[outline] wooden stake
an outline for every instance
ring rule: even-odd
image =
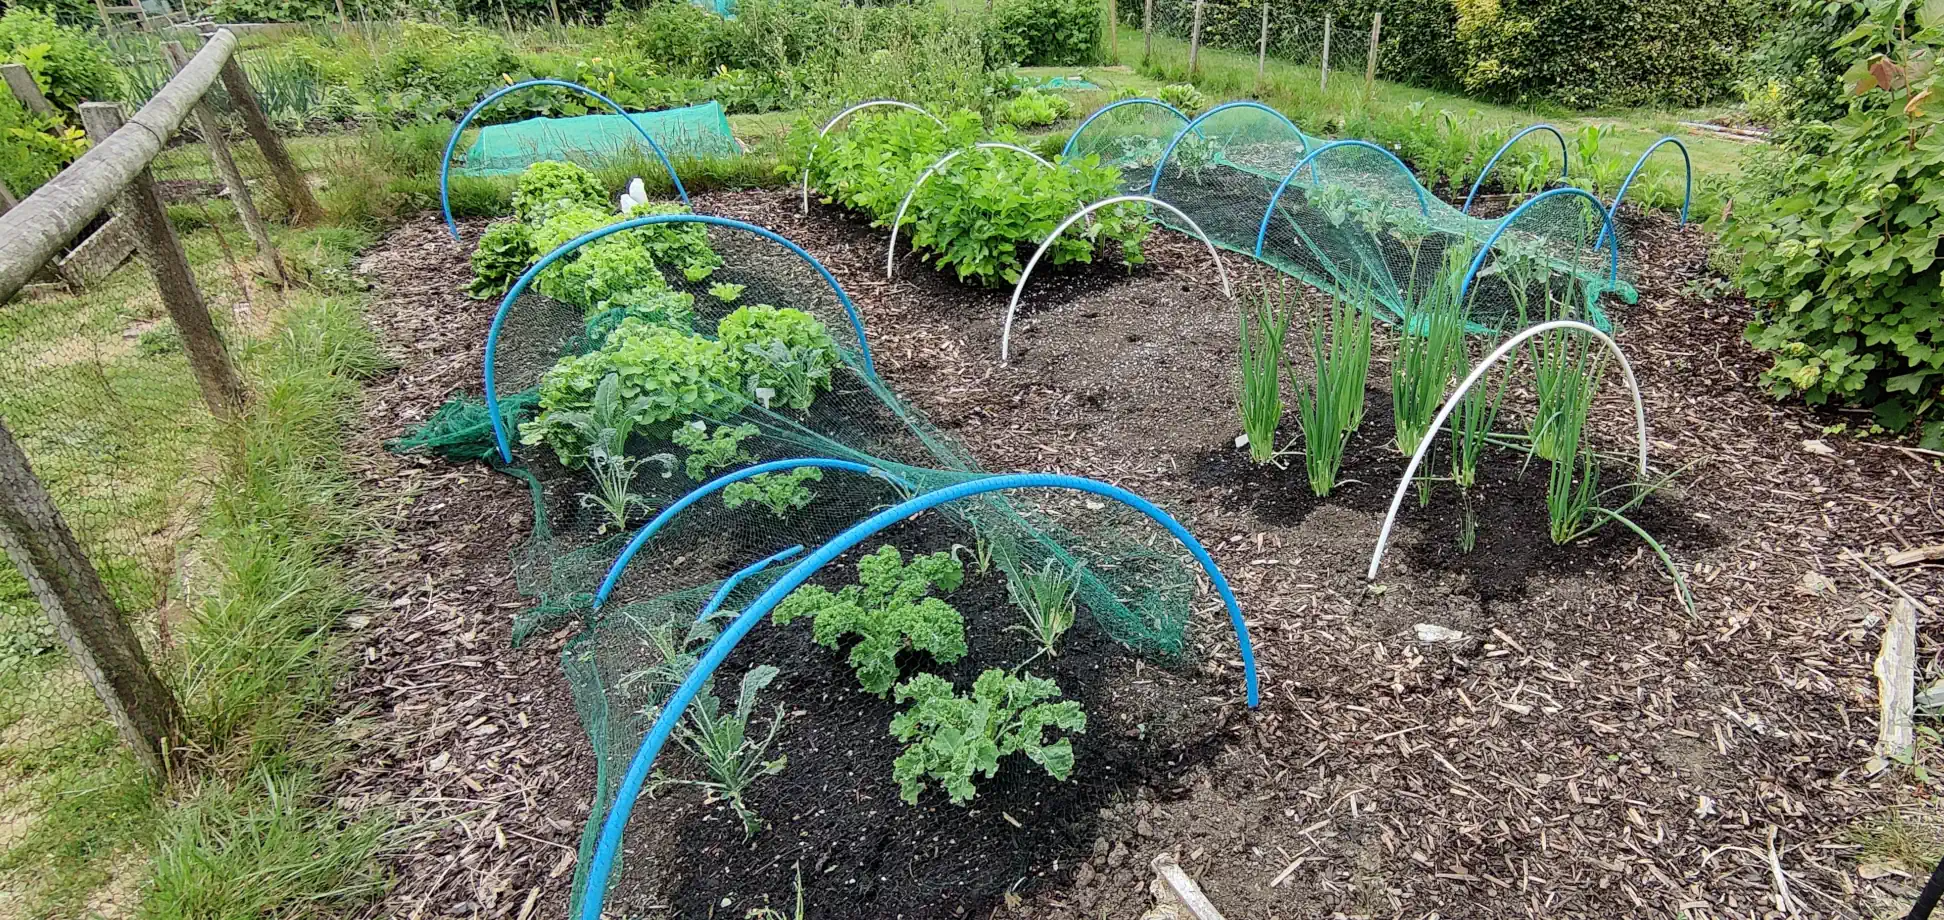
[[[1188,68],[1190,77],[1196,74],[1198,69],[1198,55],[1200,44],[1204,13],[1205,0],[1195,0],[1191,32],[1191,41]]]
[[[322,219],[323,212],[280,138],[269,123],[245,74],[233,56],[224,62],[220,74],[225,89],[247,130],[261,152],[277,183],[280,195],[289,212],[290,222],[299,225],[312,224]]]
[[[1324,32],[1322,52],[1320,67],[1320,91],[1327,91],[1328,79],[1330,67],[1330,55],[1333,19],[1332,15],[1326,14],[1324,24]]]
[[[79,668],[101,698],[119,732],[143,767],[156,777],[167,777],[172,751],[185,746],[185,720],[177,700],[153,670],[141,644],[114,605],[100,579],[6,426],[0,421],[0,545],[17,566]]]
[[[1118,46],[1118,23],[1117,0],[1108,0],[1110,61],[1115,64],[1119,63]]]
[[[1269,6],[1267,0],[1258,0],[1262,3],[1258,56],[1258,66],[1256,78],[1256,92],[1260,96],[1264,84],[1266,64],[1266,49],[1269,32]]]
[[[41,115],[54,115],[54,108],[41,92],[31,73],[22,64],[14,63],[0,64],[0,75],[13,95],[30,112]]]
[[[0,215],[4,214],[19,203],[18,199],[4,181],[0,181]]]
[[[1373,91],[1379,53],[1379,46],[1383,13],[1379,11],[1374,14],[1367,57],[1364,92],[1367,99]]]
[[[194,114],[212,159],[228,190],[239,217],[256,248],[258,256],[267,277],[278,287],[286,286],[287,281],[279,255],[265,223],[255,207],[251,193],[235,162],[222,126],[215,113],[206,100],[200,100],[194,108]],[[181,43],[172,41],[162,45],[174,71],[179,72],[188,64],[189,56]]]
[[[218,417],[229,421],[241,413],[245,391],[209,314],[187,258],[176,235],[150,170],[145,167],[130,181],[121,199],[124,216],[132,219],[138,246],[150,267],[158,292],[178,331],[209,410]],[[119,103],[84,103],[80,109],[81,121],[90,138],[99,146],[123,125]]]
[[[104,31],[112,31],[113,27],[113,23],[105,4],[104,0],[93,0],[103,27]]]
[[[344,5],[343,0],[335,0],[336,9],[340,19],[341,26],[349,29],[349,22]]]
[[[1152,56],[1152,24],[1154,0],[1145,0],[1142,25],[1144,36],[1144,47],[1143,64],[1150,63]]]
[[[1879,739],[1876,750],[1877,762],[1871,765],[1880,770],[1890,762],[1910,758],[1915,743],[1913,722],[1915,683],[1917,608],[1909,601],[1898,599],[1885,625],[1879,654],[1874,663],[1874,670],[1878,683],[1879,707]]]
[[[557,30],[564,31],[564,28],[556,0],[548,0],[553,23]]]

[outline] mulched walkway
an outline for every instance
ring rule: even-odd
[[[1737,297],[1703,297],[1707,237],[1649,218],[1635,230],[1642,297],[1621,332],[1647,401],[1654,466],[1677,471],[1670,546],[1692,583],[1699,616],[1690,619],[1653,556],[1636,542],[1514,574],[1518,590],[1488,590],[1432,516],[1407,517],[1376,586],[1361,579],[1391,481],[1354,483],[1297,517],[1262,506],[1266,488],[1197,475],[1238,432],[1232,368],[1236,322],[1198,243],[1157,235],[1148,267],[1110,284],[1100,272],[1033,284],[1010,366],[998,363],[999,327],[1010,291],[969,290],[903,259],[896,282],[883,279],[883,235],[819,208],[800,216],[789,191],[699,194],[697,211],[752,220],[802,244],[830,268],[864,311],[881,376],[992,470],[1048,470],[1105,478],[1158,500],[1213,549],[1247,610],[1263,677],[1263,703],[1242,739],[1174,788],[1148,789],[1103,810],[1092,856],[1066,884],[1030,894],[1021,916],[1133,918],[1145,904],[1146,860],[1172,850],[1229,917],[1392,916],[1855,916],[1907,902],[1917,881],[1860,847],[1851,832],[1923,798],[1908,772],[1866,773],[1875,733],[1874,658],[1890,594],[1851,558],[1944,541],[1933,457],[1825,431],[1847,417],[1768,400],[1757,376],[1766,362],[1740,339],[1751,312]],[[509,623],[519,606],[506,553],[524,537],[530,508],[523,486],[484,470],[395,457],[378,449],[453,394],[477,391],[479,351],[493,304],[464,299],[466,258],[430,217],[397,230],[362,266],[380,293],[371,317],[402,367],[370,393],[366,476],[373,495],[399,503],[391,535],[363,558],[383,607],[350,635],[359,662],[347,692],[365,713],[368,736],[339,793],[356,807],[395,807],[421,826],[395,864],[400,881],[373,916],[562,916],[593,767],[558,668],[559,635],[509,649]],[[1626,446],[1632,413],[1616,381],[1602,392],[1593,426],[1604,448]],[[1209,620],[1201,669],[1211,681],[1236,681],[1232,642]],[[1888,573],[1927,604],[1940,604],[1944,568],[1929,564]],[[1485,529],[1476,558],[1522,557],[1518,534]],[[1222,256],[1241,286],[1268,276],[1237,255]],[[1464,632],[1457,642],[1420,641],[1420,622]],[[1920,661],[1935,654],[1938,624],[1921,623]],[[1372,384],[1388,384],[1381,343]]]

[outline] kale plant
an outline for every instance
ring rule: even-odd
[[[760,817],[744,802],[744,792],[759,778],[780,773],[788,763],[785,755],[767,761],[763,759],[784,723],[784,707],[777,703],[765,735],[759,740],[749,731],[749,722],[754,713],[757,694],[777,678],[778,669],[770,664],[752,668],[742,679],[735,709],[725,713],[712,691],[706,690],[696,697],[674,735],[679,743],[701,761],[710,779],[686,782],[719,792],[743,821],[746,836],[752,837],[763,827]]]
[[[815,467],[799,467],[786,471],[759,474],[749,479],[728,484],[723,491],[723,503],[726,508],[733,510],[750,501],[766,507],[777,519],[787,519],[789,512],[807,507],[815,498],[815,493],[802,483],[822,480],[822,470]]]
[[[1080,702],[1056,701],[1062,692],[1053,681],[1028,675],[1021,679],[995,667],[980,674],[968,696],[957,695],[949,682],[933,674],[921,674],[897,687],[896,700],[912,704],[892,720],[891,735],[909,746],[894,762],[893,773],[904,802],[914,805],[929,780],[945,791],[953,804],[964,805],[976,796],[975,773],[989,779],[997,774],[1001,758],[1021,752],[1058,781],[1071,777],[1075,759],[1070,739],[1062,736],[1048,744],[1047,730],[1085,733],[1087,718]]]
[[[685,461],[685,472],[692,481],[701,482],[714,470],[725,468],[752,459],[741,447],[743,441],[760,432],[753,423],[734,426],[718,425],[711,431],[705,422],[698,420],[677,427],[672,438],[675,444],[691,451]]]
[[[782,601],[771,616],[781,626],[807,615],[812,619],[813,639],[825,648],[837,649],[848,635],[858,638],[848,657],[864,690],[882,696],[891,689],[898,676],[897,656],[905,648],[928,653],[941,663],[955,662],[967,653],[963,620],[958,611],[943,599],[929,596],[932,590],[955,591],[963,582],[963,568],[947,551],[912,558],[908,566],[896,546],[887,545],[857,562],[859,582],[834,593],[817,585],[802,586]]]

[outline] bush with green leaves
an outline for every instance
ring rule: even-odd
[[[731,511],[750,503],[761,505],[779,520],[787,520],[790,514],[809,506],[817,496],[805,483],[822,481],[822,470],[814,467],[799,467],[791,470],[759,474],[749,479],[728,484],[723,491],[723,505]]]
[[[50,103],[67,112],[77,112],[82,101],[115,101],[120,95],[120,81],[108,49],[99,39],[82,29],[61,25],[45,12],[17,7],[0,14],[0,61],[22,64]]]
[[[1030,88],[1008,102],[1001,108],[1001,117],[1004,122],[1017,127],[1026,128],[1050,125],[1072,114],[1075,108],[1069,99],[1058,94]]]
[[[805,311],[760,304],[737,308],[718,322],[717,337],[737,364],[744,384],[743,392],[767,408],[808,409],[817,392],[831,388],[833,370],[841,363],[834,342],[823,323]]]
[[[619,217],[603,208],[579,205],[554,209],[540,222],[527,222],[532,228],[533,245],[538,258],[542,257],[586,234],[616,222]]]
[[[533,163],[519,177],[513,196],[513,205],[516,216],[523,222],[534,225],[544,224],[557,214],[574,208],[584,208],[607,214],[611,208],[607,191],[588,169],[569,162],[547,160]]]
[[[1944,136],[1938,129],[1940,106],[1929,100],[1939,76],[1930,64],[1944,45],[1944,16],[1926,5],[1905,23],[1907,6],[1872,0],[1864,23],[1829,50],[1856,102],[1848,115],[1824,129],[1819,144],[1784,150],[1784,163],[1754,172],[1738,200],[1736,219],[1725,226],[1721,245],[1740,260],[1734,279],[1757,305],[1748,340],[1774,360],[1763,376],[1774,395],[1798,394],[1812,404],[1840,403],[1874,407],[1878,422],[1896,431],[1920,422],[1930,443],[1944,441],[1938,403],[1944,392],[1944,309],[1936,295],[1944,272],[1937,241],[1944,232]]]
[[[581,308],[589,314],[610,308],[616,298],[667,289],[667,282],[639,240],[622,233],[595,240],[576,249],[570,258],[559,260],[539,273],[536,284],[540,293]]]
[[[70,126],[57,117],[32,114],[8,93],[0,92],[0,178],[16,196],[26,197],[89,149],[89,143],[81,129]]]
[[[564,465],[579,466],[586,461],[590,438],[572,423],[573,413],[590,410],[599,383],[609,374],[619,375],[618,397],[628,402],[633,429],[648,436],[667,437],[675,424],[691,419],[721,419],[733,413],[745,403],[737,394],[736,368],[720,343],[694,334],[638,320],[625,320],[596,351],[564,358],[544,374],[538,388],[537,416],[519,427],[524,445],[549,445]]]
[[[1075,701],[1058,701],[1062,691],[1053,681],[1028,675],[1019,678],[995,667],[980,674],[968,695],[959,695],[945,678],[923,673],[896,687],[897,700],[910,706],[892,720],[891,735],[908,746],[893,763],[893,778],[899,783],[901,799],[914,806],[928,783],[937,785],[955,805],[965,805],[976,796],[975,777],[996,777],[1002,759],[1019,752],[1061,782],[1071,777],[1075,759],[1070,738],[1061,735],[1049,741],[1049,733],[1084,733],[1088,721],[1082,705]]]
[[[888,223],[920,172],[948,151],[969,146],[980,139],[984,124],[975,112],[959,111],[945,116],[945,128],[920,113],[901,110],[883,114],[867,111],[854,116],[839,130],[818,139],[819,124],[805,120],[790,134],[790,153],[779,170],[794,176],[807,160],[810,166],[812,184],[824,201],[866,214],[876,222]]]
[[[1099,57],[1102,38],[1101,5],[1095,0],[1002,0],[994,6],[987,25],[987,58],[989,64],[1017,64],[1023,66],[1062,66],[1094,63]]]
[[[913,557],[907,565],[899,548],[887,544],[873,554],[862,557],[857,564],[858,583],[834,592],[817,585],[801,586],[777,605],[772,618],[780,626],[806,616],[811,619],[813,640],[835,651],[851,636],[857,637],[848,659],[865,691],[882,697],[898,679],[897,655],[907,649],[927,653],[941,663],[952,663],[967,654],[963,619],[957,610],[941,598],[930,596],[934,589],[947,593],[958,589],[965,579],[962,566],[948,551]]]
[[[477,299],[487,299],[504,295],[538,257],[530,228],[521,221],[494,223],[483,235],[470,260],[474,275],[467,288],[468,295]]]

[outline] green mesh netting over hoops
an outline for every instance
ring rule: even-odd
[[[627,115],[600,113],[568,117],[540,117],[482,127],[474,143],[465,151],[459,174],[474,176],[517,175],[535,162],[550,160],[573,162],[592,167],[640,162],[645,154],[640,130],[648,131],[671,159],[733,157],[741,153],[720,103],[712,101],[696,105]]]
[[[1467,297],[1472,331],[1507,330],[1541,319],[1546,304],[1574,294],[1578,318],[1609,329],[1608,309],[1638,299],[1619,256],[1625,245],[1596,198],[1566,188],[1540,195],[1502,218],[1470,217],[1430,193],[1395,155],[1371,143],[1312,138],[1275,111],[1252,101],[1219,105],[1188,123],[1155,103],[1125,102],[1111,105],[1077,129],[1067,148],[1075,153],[1094,153],[1123,170],[1124,186],[1175,205],[1218,246],[1255,257],[1312,285],[1353,297],[1370,292],[1383,318],[1397,323],[1409,316],[1440,273],[1457,273]],[[1178,230],[1192,230],[1174,214],[1157,212],[1157,219]]]
[[[535,603],[515,618],[516,642],[543,632],[576,631],[562,655],[574,696],[596,753],[599,774],[580,866],[585,867],[619,779],[656,712],[659,678],[685,669],[697,616],[720,594],[719,610],[737,610],[790,564],[751,568],[794,547],[812,549],[901,499],[986,475],[960,446],[892,394],[870,369],[868,351],[838,293],[806,257],[744,225],[661,223],[630,228],[569,248],[505,305],[490,355],[493,395],[510,441],[511,463],[501,461],[483,402],[456,400],[394,446],[465,460],[484,456],[529,485],[535,503],[531,537],[511,553],[518,588]],[[974,577],[998,586],[1049,564],[1077,573],[1076,604],[1086,627],[1157,664],[1181,663],[1193,604],[1206,587],[1174,537],[1132,509],[1062,494],[990,494],[948,504],[897,524],[899,545],[915,552],[952,552]],[[867,467],[867,471],[796,466],[701,494],[645,539],[601,595],[618,557],[645,524],[726,473],[795,458],[827,458]],[[749,340],[750,317],[773,309],[806,313],[820,327],[830,354],[820,358],[814,342]],[[732,374],[712,376],[669,356],[734,351],[745,359]],[[657,371],[631,367],[683,368],[677,390],[622,392]],[[647,420],[623,436],[609,424],[628,399],[648,399],[634,411]],[[653,273],[625,256],[637,250],[652,255]],[[584,397],[567,412],[564,392]],[[627,481],[614,489],[617,468]]]

